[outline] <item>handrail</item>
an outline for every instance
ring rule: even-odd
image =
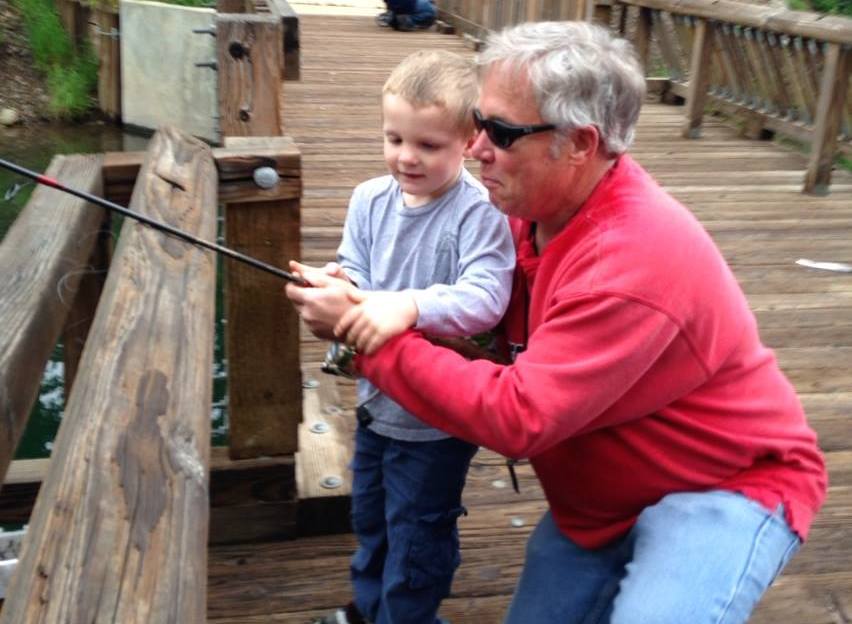
[[[210,253],[127,220],[124,227],[56,440],[48,471],[31,517],[22,552],[0,616],[2,624],[37,621],[204,622],[206,614],[206,557],[209,508],[208,485],[215,294],[215,263]],[[216,168],[208,145],[167,128],[154,135],[130,206],[152,217],[164,217],[208,241],[216,232]]]
[[[75,197],[44,187],[38,187],[0,245],[0,346],[0,484],[5,475],[38,394],[42,372],[68,320],[84,335],[90,321],[90,314],[76,313],[81,307],[94,309],[98,293],[77,298],[78,292],[90,275],[104,268],[91,266],[90,259],[101,241],[99,235],[106,218],[105,212]],[[97,193],[101,190],[101,159],[97,156],[55,156],[47,171],[47,175],[86,191]],[[65,361],[68,373],[77,363]],[[67,377],[69,387],[73,377],[70,373]]]
[[[710,2],[703,0],[617,0],[619,3],[661,11],[673,14],[721,22],[783,34],[817,39],[821,41],[852,45],[852,19],[844,17],[811,12],[798,11],[740,2],[732,0],[714,0]]]

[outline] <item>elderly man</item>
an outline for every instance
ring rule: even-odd
[[[528,542],[523,571],[507,616],[507,622],[744,623],[765,590],[802,543],[826,492],[824,462],[793,388],[759,338],[755,320],[734,277],[712,240],[686,208],[664,192],[627,153],[644,96],[644,76],[628,43],[585,23],[536,23],[517,26],[491,37],[481,58],[481,94],[475,116],[479,133],[471,149],[494,204],[511,217],[518,257],[512,301],[503,325],[515,359],[510,365],[466,359],[410,330],[389,339],[362,331],[361,321],[371,296],[313,269],[297,266],[316,288],[287,287],[288,295],[317,335],[335,334],[360,351],[354,362],[359,372],[423,421],[456,436],[515,458],[529,457],[550,505]]]

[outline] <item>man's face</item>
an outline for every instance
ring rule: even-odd
[[[551,145],[555,138],[553,130],[521,137],[505,149],[497,148],[483,131],[477,135],[471,149],[471,155],[481,162],[481,181],[489,191],[491,200],[503,213],[547,224],[556,218],[572,200],[571,189],[577,169],[570,164],[571,141],[566,139],[557,158],[551,152]],[[496,64],[488,70],[482,82],[478,108],[483,117],[518,125],[530,125],[543,123],[525,70],[517,71]]]
[[[442,195],[456,180],[460,171],[468,141],[453,124],[445,109],[437,106],[414,107],[402,97],[387,93],[383,98],[384,159],[389,170],[402,188],[408,206],[422,205]]]

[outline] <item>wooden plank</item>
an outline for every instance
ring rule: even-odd
[[[350,531],[348,509],[352,483],[349,467],[353,452],[355,421],[352,409],[344,409],[337,388],[337,378],[320,372],[318,365],[306,365],[304,373],[305,382],[303,420],[298,429],[299,450],[296,456],[296,479],[299,504],[299,524],[303,535]],[[323,352],[328,343],[320,343]]]
[[[5,475],[37,396],[43,370],[62,330],[98,238],[98,232],[105,217],[103,210],[71,195],[39,185],[0,245],[0,320],[0,433],[0,476]],[[56,156],[45,174],[84,192],[99,194],[101,187],[100,158],[96,156]]]
[[[292,456],[243,460],[231,460],[227,455],[227,447],[214,447],[211,452],[210,465],[210,524],[208,540],[210,544],[226,544],[293,537],[296,533],[297,525],[295,489],[295,462]],[[49,468],[49,458],[42,459],[16,460],[11,463],[3,489],[0,493],[0,524],[27,524],[40,487]]]
[[[281,132],[281,87],[283,66],[282,29],[280,20],[270,15],[232,15],[216,14],[217,59],[218,63],[218,95],[221,132],[223,136],[279,136]]]
[[[301,371],[299,361],[298,316],[286,298],[279,279],[231,263],[227,273],[227,342],[229,385],[229,448],[233,459],[294,453],[298,447],[298,425],[302,416]],[[290,198],[276,201],[253,201],[249,203],[229,203],[226,208],[226,237],[229,245],[241,252],[286,269],[289,259],[300,259],[300,202],[301,188],[299,151],[291,140],[283,137],[254,139],[227,137],[226,146],[232,153],[222,153],[219,162],[224,175],[229,177],[240,168],[251,169],[258,158],[266,158],[288,172],[288,189],[294,190]]]
[[[640,7],[637,21],[634,44],[638,58],[645,70],[645,75],[649,74],[650,53],[653,27],[653,14],[651,10],[643,6]]]
[[[822,41],[846,44],[852,43],[852,21],[841,16],[827,16],[821,13],[785,10],[769,5],[765,6],[739,2],[735,0],[715,0],[711,3],[704,0],[620,0],[627,4],[733,24],[743,27],[751,27],[796,36],[810,37]]]
[[[686,121],[684,127],[683,134],[684,138],[696,138],[700,137],[709,80],[710,62],[712,47],[712,37],[708,30],[709,26],[705,20],[698,20],[695,29],[690,73],[689,92],[687,99]]]
[[[55,444],[47,476],[34,510],[21,558],[0,617],[0,622],[204,622],[206,607],[206,542],[208,511],[207,468],[209,455],[215,272],[213,255],[126,219],[81,367],[85,374],[77,378]],[[208,240],[215,234],[215,170],[208,145],[167,128],[155,134],[131,205],[135,210],[164,219]]]
[[[826,194],[830,183],[836,150],[837,138],[840,131],[852,62],[852,51],[837,44],[829,44],[821,81],[819,101],[817,107],[814,141],[811,147],[811,155],[805,180],[804,191],[817,194]]]
[[[119,16],[115,10],[105,10],[101,8],[93,8],[92,13],[98,62],[98,107],[109,118],[113,120],[121,120],[121,69],[119,29]]]
[[[269,5],[272,15],[280,19],[282,28],[282,38],[284,65],[284,81],[300,80],[300,52],[299,19],[297,14],[286,0],[270,0]]]

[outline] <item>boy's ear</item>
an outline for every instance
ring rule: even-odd
[[[471,149],[477,138],[477,134],[475,133],[469,137],[465,145],[463,153],[463,157],[467,159],[473,158],[471,153]]]

